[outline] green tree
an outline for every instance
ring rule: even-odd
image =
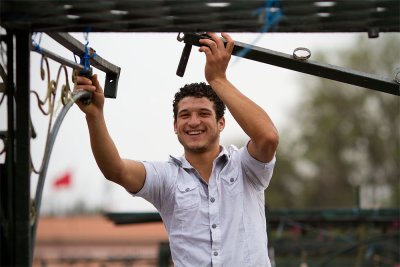
[[[305,94],[302,100],[293,113],[289,128],[281,132],[281,141],[278,151],[278,160],[271,186],[266,195],[268,205],[273,208],[282,207],[350,207],[356,205],[356,190],[361,187],[364,198],[368,188],[379,190],[390,197],[386,198],[366,199],[371,203],[381,206],[399,206],[399,188],[400,171],[399,162],[400,116],[399,97],[392,95],[321,78],[310,78],[302,81]],[[400,64],[400,36],[388,35],[370,50],[368,42],[378,41],[364,38],[359,38],[352,47],[333,53],[343,56],[335,64],[356,70],[387,77],[394,77],[394,71]],[[326,56],[318,53],[316,61],[326,62]]]

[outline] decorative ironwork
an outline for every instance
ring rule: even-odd
[[[34,253],[36,232],[41,205],[42,195],[49,162],[53,146],[61,124],[69,109],[73,106],[76,101],[87,100],[91,98],[91,92],[85,91],[76,91],[76,77],[78,74],[82,75],[82,69],[92,71],[88,60],[84,66],[77,64],[62,57],[37,45],[31,44],[30,49],[41,54],[40,73],[41,79],[47,83],[47,89],[43,98],[40,97],[37,91],[31,89],[30,93],[35,96],[39,110],[46,116],[49,116],[45,148],[39,169],[36,169],[30,155],[30,161],[31,171],[39,175],[34,200],[31,200],[30,209],[31,242],[30,246],[31,250],[31,257]],[[110,93],[111,97],[116,97],[116,94],[120,68],[99,57],[96,58],[90,57],[95,63],[97,67],[107,73],[106,82],[105,86]],[[52,36],[62,45],[82,57],[85,56],[78,53],[85,46],[68,34],[59,35],[53,34]],[[55,79],[51,79],[50,66],[48,57],[60,64]],[[63,106],[53,123],[56,111],[56,103],[61,102]],[[74,86],[72,91],[69,82],[68,67],[72,69],[72,80]],[[65,78],[65,83],[61,83],[61,78]],[[112,84],[107,80],[112,78]],[[31,121],[31,129],[35,129],[34,128]],[[59,101],[57,101],[58,96],[59,91]]]
[[[40,215],[41,201],[48,165],[55,140],[62,122],[66,114],[72,105],[81,98],[90,97],[90,92],[83,91],[77,92],[73,92],[71,89],[68,78],[68,71],[66,65],[61,64],[58,69],[55,81],[51,79],[50,69],[48,60],[46,56],[42,54],[40,69],[40,74],[42,81],[47,80],[47,90],[44,99],[41,99],[38,93],[32,89],[31,92],[36,98],[38,107],[43,114],[49,117],[45,148],[40,167],[37,171],[34,166],[31,156],[31,163],[32,169],[39,177],[36,188],[35,198],[31,203],[31,243],[32,255],[33,255],[38,219]],[[52,123],[55,115],[55,105],[58,91],[60,91],[60,100],[63,106],[54,123]],[[73,71],[72,79],[74,83],[74,88],[76,88],[76,80],[75,78],[78,72]],[[65,77],[65,84],[60,84],[60,78],[63,73]]]
[[[49,117],[49,122],[48,122],[46,142],[47,143],[50,136],[49,136],[52,126],[53,119],[57,93],[60,83],[61,74],[64,73],[65,79],[65,84],[61,84],[60,97],[60,101],[64,107],[68,102],[72,100],[71,96],[72,94],[68,78],[68,71],[65,65],[61,64],[58,69],[56,79],[54,80],[51,79],[50,68],[49,64],[48,59],[45,55],[42,55],[40,67],[40,76],[43,81],[47,80],[47,88],[45,98],[41,99],[38,93],[34,90],[29,91],[34,95],[37,101],[37,105],[42,114]],[[43,164],[46,163],[42,160],[40,168],[38,169],[35,168],[31,159],[31,165],[34,173],[39,174],[43,169]],[[72,73],[75,75],[75,72]]]

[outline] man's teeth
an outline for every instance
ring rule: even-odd
[[[202,131],[189,131],[188,134],[191,135],[197,135],[202,133]]]

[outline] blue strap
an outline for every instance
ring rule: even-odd
[[[280,6],[279,0],[266,0],[266,2],[265,7],[261,7],[256,10],[252,13],[252,16],[261,16],[264,12],[264,24],[261,29],[260,32],[259,36],[254,40],[253,39],[252,45],[253,45],[257,42],[258,42],[261,37],[261,33],[263,33],[267,32],[274,26],[278,23],[282,16],[282,12]],[[250,47],[245,47],[245,48],[238,52],[237,56],[240,57],[244,57],[251,50]]]
[[[32,43],[34,47],[34,51],[38,52],[38,53],[42,54],[43,51],[40,46],[42,35],[42,33],[39,33],[39,39],[37,43],[35,40],[38,34],[37,32],[34,32],[32,36]]]
[[[81,56],[81,63],[84,67],[84,70],[89,70],[90,68],[90,59],[94,58],[96,55],[96,53],[89,55],[89,51],[88,47],[89,43],[88,38],[88,32],[86,32],[85,37],[86,43],[84,48],[85,50],[83,54]]]

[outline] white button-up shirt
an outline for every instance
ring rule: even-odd
[[[172,258],[176,267],[199,266],[217,266],[242,267],[271,266],[268,256],[265,212],[264,203],[264,190],[269,184],[275,163],[275,157],[270,163],[261,163],[250,156],[246,146],[240,149],[231,146],[227,149],[223,148],[218,157],[214,160],[212,172],[208,184],[201,178],[199,174],[184,157],[170,157],[169,162],[143,162],[146,169],[146,178],[144,186],[138,193],[132,195],[142,197],[152,203],[160,213],[169,236]]]

